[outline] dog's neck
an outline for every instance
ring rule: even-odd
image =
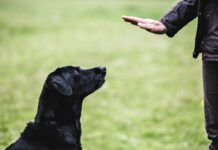
[[[63,97],[59,95],[54,95],[50,90],[45,87],[42,92],[39,101],[37,114],[36,115],[34,124],[36,125],[37,132],[42,133],[42,135],[38,135],[38,136],[42,136],[48,138],[46,139],[50,139],[51,143],[55,143],[61,145],[66,145],[70,146],[77,145],[82,145],[80,144],[81,136],[81,125],[80,120],[82,107],[83,97],[76,97],[75,95],[73,100],[71,97],[66,98],[66,96],[63,100]],[[77,148],[78,150],[82,149],[81,146]]]

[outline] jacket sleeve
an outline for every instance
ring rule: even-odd
[[[166,34],[170,37],[172,37],[181,29],[192,20],[197,16],[199,0],[183,0],[179,2],[178,2],[176,6],[165,15],[164,15],[160,21],[161,22],[167,27],[167,32]]]

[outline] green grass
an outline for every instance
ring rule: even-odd
[[[177,1],[89,1],[51,0],[45,1],[23,0],[0,0],[0,107],[0,149],[4,149],[8,144],[17,139],[27,122],[33,120],[36,111],[39,95],[44,81],[48,73],[60,66],[69,65],[78,65],[85,68],[97,66],[107,66],[108,71],[106,83],[103,88],[87,98],[84,104],[82,116],[82,125],[83,131],[82,142],[85,150],[200,150],[205,150],[209,142],[206,137],[204,126],[202,99],[201,62],[200,58],[196,60],[192,59],[191,54],[193,49],[196,21],[190,24],[173,39],[162,36],[153,35],[121,21],[121,15],[133,15],[158,19]]]

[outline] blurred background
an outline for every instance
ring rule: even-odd
[[[108,70],[106,83],[103,88],[86,98],[83,106],[82,119],[82,126],[83,132],[82,143],[85,150],[193,150],[205,150],[208,143],[204,129],[201,71],[201,60],[192,60],[192,54],[196,25],[196,19],[180,32],[173,39],[148,33],[121,20],[121,15],[129,15],[147,18],[159,19],[165,13],[175,4],[178,0],[146,0],[142,1],[118,0],[108,1],[92,0],[88,1],[70,0],[0,0],[0,126],[0,149],[4,149],[7,145],[18,138],[20,133],[24,128],[27,122],[33,120],[36,112],[38,100],[44,81],[49,72],[60,66],[71,65],[80,66],[84,68],[99,66],[106,66]]]

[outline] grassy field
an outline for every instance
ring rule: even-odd
[[[108,70],[107,81],[103,88],[87,98],[84,104],[82,116],[82,125],[83,131],[82,142],[85,150],[205,150],[209,142],[204,131],[203,106],[202,102],[201,59],[195,60],[191,57],[193,48],[196,25],[195,21],[180,32],[172,40],[165,36],[153,35],[123,22],[120,15],[133,15],[158,19],[171,7],[175,4],[176,0],[166,1],[151,0],[143,1],[91,1],[49,0],[45,1],[23,0],[0,0],[0,127],[0,149],[3,150],[6,146],[17,138],[27,122],[33,120],[36,111],[39,95],[44,81],[48,73],[60,66],[69,65],[76,65],[85,68],[100,66],[106,66]]]

